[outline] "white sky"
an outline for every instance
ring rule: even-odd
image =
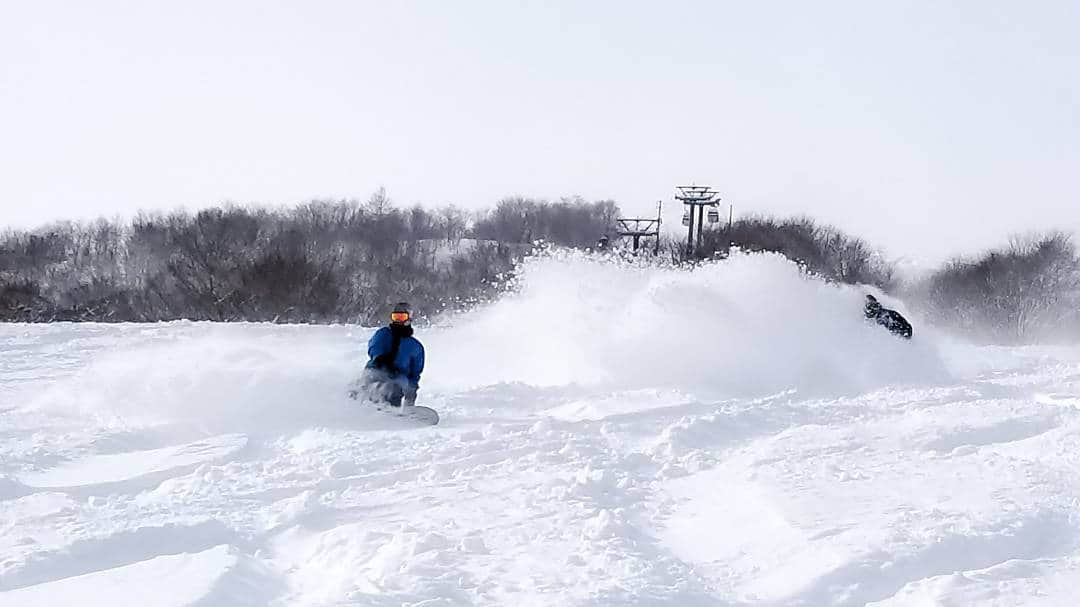
[[[670,202],[675,184],[713,184],[739,212],[805,213],[843,227],[896,254],[936,258],[1004,241],[1009,233],[1034,228],[1080,229],[1080,2],[624,2],[508,2],[30,1],[0,0],[0,225],[30,226],[58,218],[131,215],[138,209],[198,208],[226,201],[286,204],[317,197],[366,197],[381,184],[398,203],[486,207],[505,195],[613,197],[628,214],[649,213],[659,198]],[[670,203],[668,219],[676,226],[681,210]]]

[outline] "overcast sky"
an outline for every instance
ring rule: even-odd
[[[316,197],[365,197],[382,185],[398,204],[488,206],[504,195],[613,197],[628,214],[649,213],[660,198],[670,203],[675,184],[713,184],[739,213],[805,213],[847,229],[896,254],[936,259],[1003,241],[1013,231],[1053,227],[1080,231],[1080,35],[1080,2],[624,2],[493,2],[40,1],[0,4],[0,225],[27,227],[58,218],[130,215],[139,209],[199,208],[225,201],[288,204]],[[671,226],[682,211],[669,203]]]

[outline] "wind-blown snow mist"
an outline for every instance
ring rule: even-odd
[[[515,292],[494,304],[469,313],[449,327],[430,334],[427,339],[433,381],[442,386],[470,386],[512,381],[538,385],[595,384],[628,387],[676,387],[730,394],[751,394],[793,389],[814,393],[850,392],[898,382],[940,381],[948,376],[932,344],[917,329],[913,342],[902,341],[863,319],[863,291],[805,276],[795,264],[775,254],[737,254],[726,260],[689,270],[641,265],[564,251],[527,259],[520,268]]]
[[[81,371],[53,383],[48,390],[24,396],[39,408],[82,416],[108,426],[141,426],[181,422],[197,430],[254,429],[281,430],[302,425],[336,424],[346,421],[349,412],[343,405],[346,386],[362,366],[360,345],[367,340],[368,331],[358,331],[355,337],[343,327],[325,327],[198,323],[181,322],[152,325],[124,325],[113,328],[111,351],[90,361]],[[93,325],[67,327],[67,332],[93,331]]]
[[[790,390],[810,395],[845,394],[896,383],[934,383],[948,377],[933,344],[916,327],[916,340],[902,341],[862,319],[862,291],[805,276],[795,264],[773,254],[741,254],[691,270],[644,265],[568,251],[558,251],[527,259],[519,269],[513,290],[497,301],[417,332],[427,347],[428,367],[422,382],[423,398],[509,382],[538,387],[575,386],[604,390],[677,389],[703,397],[758,395]],[[119,329],[125,340],[43,393],[28,396],[40,407],[91,416],[102,423],[120,425],[183,422],[203,429],[277,430],[301,423],[340,424],[348,414],[344,391],[364,365],[370,329],[174,323],[144,327],[130,325]],[[93,325],[75,330],[94,334]]]

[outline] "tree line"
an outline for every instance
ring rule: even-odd
[[[1070,236],[1060,231],[1014,237],[1006,246],[993,249],[973,258],[958,258],[950,261],[926,278],[907,289],[910,301],[923,313],[927,320],[977,341],[1014,344],[1075,341],[1080,339],[1080,258]]]
[[[725,252],[731,247],[750,252],[775,252],[797,262],[807,271],[828,280],[840,283],[874,285],[885,291],[893,291],[897,286],[894,267],[875,249],[862,239],[850,235],[835,227],[819,223],[808,217],[778,218],[763,216],[749,216],[735,221],[730,225],[720,225],[703,231],[702,246],[698,247],[699,257],[710,255],[715,251]]]
[[[0,321],[155,321],[176,319],[238,321],[371,323],[381,321],[387,305],[404,298],[412,302],[423,316],[495,298],[517,263],[539,241],[559,246],[590,248],[603,236],[614,236],[619,210],[614,201],[587,201],[575,196],[553,202],[523,197],[507,197],[485,211],[469,213],[455,206],[398,208],[381,188],[367,200],[313,201],[286,209],[228,206],[191,213],[141,214],[130,221],[63,222],[38,229],[0,233]],[[866,241],[809,218],[750,217],[707,228],[694,255],[688,255],[681,238],[665,238],[661,248],[662,263],[694,263],[725,257],[730,249],[777,252],[798,263],[807,272],[833,282],[874,286],[905,300],[921,319],[973,339],[1005,344],[1080,338],[1080,258],[1068,235],[1056,232],[1013,239],[1008,245],[972,258],[957,258],[912,284],[898,280],[894,266]]]
[[[381,319],[387,305],[406,298],[423,314],[469,305],[496,294],[499,283],[536,239],[570,247],[587,244],[587,235],[608,231],[619,211],[612,201],[589,202],[576,197],[553,202],[522,198],[507,198],[488,211],[473,215],[451,205],[433,211],[422,207],[397,208],[381,188],[366,201],[314,201],[284,210],[230,206],[191,213],[141,214],[129,222],[102,220],[89,223],[64,222],[29,231],[10,231],[0,236],[0,320],[30,322],[67,321],[132,321],[189,320],[370,323]]]

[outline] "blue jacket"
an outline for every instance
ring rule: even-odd
[[[413,388],[418,388],[421,375],[424,369],[425,359],[424,347],[416,338],[411,336],[411,327],[406,335],[401,338],[397,355],[393,362],[394,369],[388,371],[396,378],[405,378]],[[376,368],[376,359],[378,356],[391,353],[393,338],[391,327],[382,327],[369,339],[368,350],[369,360],[365,368]]]

